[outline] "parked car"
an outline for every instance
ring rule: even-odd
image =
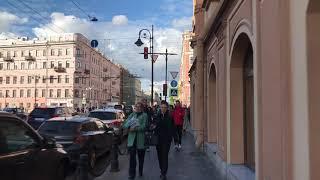
[[[7,107],[3,109],[3,111],[11,113],[15,115],[23,120],[27,121],[25,120],[27,120],[27,113],[25,113],[23,109],[19,108],[11,108]]]
[[[97,159],[111,152],[112,145],[113,141],[113,129],[109,127],[99,120],[95,118],[87,117],[73,116],[75,117],[57,117],[46,121],[39,127],[38,131],[42,136],[55,139],[57,143],[61,144],[68,153],[70,157],[72,164],[77,164],[81,154],[88,154],[89,160],[89,166],[92,171],[95,166]]]
[[[54,140],[43,138],[24,121],[12,114],[3,112],[0,112],[0,168],[1,172],[0,175],[1,179],[6,180],[64,180],[70,165],[70,161],[65,150],[63,150],[62,146],[57,144]]]
[[[99,109],[91,111],[88,116],[91,117],[100,119],[102,122],[106,124],[110,127],[114,128],[115,131],[119,133],[117,134],[122,137],[126,136],[128,134],[128,130],[123,128],[122,127],[123,124],[125,120],[125,116],[122,110],[121,110],[109,108],[107,109]]]
[[[28,118],[28,123],[36,130],[38,129],[41,124],[47,120],[55,117],[68,116],[72,116],[72,111],[69,110],[71,109],[64,107],[38,107],[34,109],[33,110],[29,115]]]

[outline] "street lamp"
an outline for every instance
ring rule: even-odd
[[[144,31],[148,32],[150,36],[149,40],[150,46],[151,62],[151,85],[152,83],[151,90],[151,105],[153,105],[153,89],[154,75],[153,70],[154,72],[154,68],[153,64],[154,64],[153,58],[153,54],[154,50],[153,43],[154,38],[153,35],[153,24],[152,26],[151,33],[149,29],[141,29],[139,32],[138,40],[134,43],[139,47],[142,46],[144,44],[141,39],[141,33]],[[144,37],[145,39],[146,35],[144,32]]]

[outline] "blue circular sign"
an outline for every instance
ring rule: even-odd
[[[98,41],[96,40],[92,40],[91,42],[91,46],[92,48],[96,48],[98,45]]]
[[[171,84],[171,87],[177,87],[178,83],[176,80],[172,80],[170,84]]]

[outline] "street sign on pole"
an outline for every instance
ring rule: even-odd
[[[92,40],[91,42],[91,46],[92,48],[96,48],[98,45],[98,41],[96,40]]]
[[[178,89],[170,89],[170,92],[171,96],[178,96]]]
[[[171,73],[173,79],[175,79],[177,76],[179,72],[172,72],[171,70],[170,74]]]
[[[174,88],[177,87],[178,83],[176,80],[172,80],[170,84],[172,88],[173,86]]]
[[[153,62],[157,62],[156,61],[159,55],[152,55],[152,58]]]

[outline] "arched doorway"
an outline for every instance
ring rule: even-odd
[[[209,86],[208,96],[209,100],[208,105],[208,114],[207,129],[208,139],[208,143],[216,143],[217,141],[217,98],[216,93],[217,95],[216,86],[216,71],[215,66],[213,63],[210,69],[209,80],[208,84]]]
[[[254,88],[253,53],[253,49],[249,38],[245,33],[240,34],[235,43],[234,48],[232,54],[230,68],[230,95],[231,139],[231,163],[236,164],[243,164],[253,170],[255,169],[255,152],[254,119]]]

